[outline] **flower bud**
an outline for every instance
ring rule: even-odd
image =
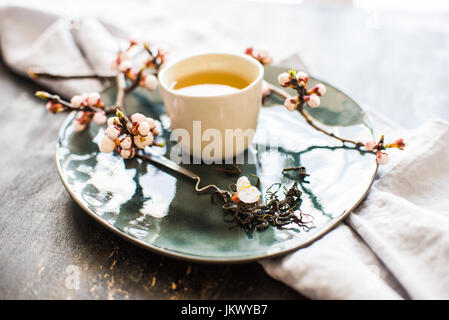
[[[142,121],[137,124],[137,131],[139,135],[143,136],[147,136],[150,132],[150,126],[148,122],[146,121]]]
[[[279,84],[283,87],[287,87],[291,79],[290,75],[286,72],[283,73],[282,73],[278,76],[278,80]]]
[[[48,103],[47,101],[46,108],[47,110],[53,113],[58,113],[63,111],[64,109],[64,107],[59,103],[55,103],[51,101],[49,101]]]
[[[76,95],[72,97],[70,102],[73,108],[80,108],[82,106],[83,102],[83,98],[79,95]]]
[[[402,138],[401,138],[397,140],[396,140],[394,144],[394,146],[395,144],[397,148],[401,150],[405,150],[404,149],[406,145]]]
[[[141,121],[146,121],[146,117],[143,114],[139,113],[134,113],[134,114],[130,116],[130,118],[131,122],[135,124],[136,123],[143,122]]]
[[[298,98],[296,97],[292,98],[286,98],[284,102],[284,105],[288,111],[293,111],[297,109]]]
[[[158,85],[158,81],[157,77],[152,74],[147,74],[145,78],[144,83],[145,88],[146,88],[151,91],[155,90],[156,89]]]
[[[92,119],[94,123],[96,123],[98,125],[104,125],[102,124],[106,123],[107,119],[105,112],[100,112],[102,111],[95,113]]]
[[[264,65],[267,65],[271,63],[273,58],[272,57],[267,50],[260,50],[257,52],[256,59],[259,61]]]
[[[98,145],[99,146],[99,150],[104,153],[109,153],[113,152],[116,146],[115,141],[114,141],[110,139],[106,136],[102,136],[102,137]]]
[[[389,160],[388,154],[387,154],[383,152],[378,151],[376,155],[376,162],[381,165],[386,164],[390,161]]]
[[[95,92],[87,95],[87,102],[90,106],[94,106],[98,105],[100,101],[100,97],[99,93]]]
[[[128,149],[123,149],[120,151],[120,155],[125,159],[130,159],[134,157],[136,153],[136,149],[135,148],[132,148]]]
[[[118,118],[119,117],[111,117],[107,119],[107,123],[108,127],[111,126],[120,124],[120,122]]]
[[[320,99],[316,94],[312,94],[312,95],[304,97],[304,100],[309,107],[312,108],[316,108],[320,106]]]
[[[120,134],[120,130],[117,126],[113,125],[114,126],[109,126],[105,131],[105,136],[107,136],[110,140],[114,140],[117,139]]]
[[[309,78],[308,74],[304,72],[300,72],[302,71],[296,73],[296,76],[298,83],[302,81],[306,84]]]
[[[159,133],[160,133],[162,129],[162,125],[161,125],[160,121],[155,121],[153,120],[154,125],[151,130],[151,133],[154,135],[159,135]]]
[[[326,92],[326,87],[322,84],[320,83],[315,86],[317,89],[318,90],[316,92],[318,96],[323,96]]]
[[[121,148],[126,149],[130,149],[132,146],[132,141],[131,136],[128,135],[126,136],[120,140],[120,144]]]
[[[373,141],[368,141],[370,142],[366,142],[365,145],[366,149],[369,151],[370,151],[374,150],[377,145],[377,142]]]
[[[146,120],[148,123],[150,127],[150,129],[154,129],[156,126],[156,124],[153,118],[149,117],[147,117]]]
[[[138,135],[134,136],[134,143],[139,149],[143,149],[147,146],[152,144],[153,142],[153,136],[151,133],[144,137]]]

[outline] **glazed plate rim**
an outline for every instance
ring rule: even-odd
[[[164,256],[181,260],[199,263],[214,263],[221,264],[226,263],[230,264],[237,263],[247,263],[275,257],[289,253],[307,246],[325,235],[337,226],[364,200],[372,186],[379,166],[377,164],[370,181],[366,189],[358,201],[349,209],[338,217],[332,220],[326,225],[316,231],[305,241],[297,245],[275,252],[243,257],[222,258],[218,257],[207,257],[200,255],[182,253],[172,249],[168,250],[162,247],[143,241],[128,234],[115,227],[104,220],[92,210],[90,209],[81,201],[78,198],[70,188],[67,181],[64,177],[60,163],[59,152],[60,141],[73,117],[74,110],[66,118],[63,122],[58,133],[58,140],[56,144],[55,160],[59,176],[65,188],[71,196],[81,208],[102,225],[117,235],[143,248],[155,253],[164,255]],[[366,114],[360,104],[337,87],[329,82],[313,77],[310,77],[332,87],[339,91],[356,104],[360,109],[362,113]],[[367,124],[365,125],[373,132],[372,127]]]

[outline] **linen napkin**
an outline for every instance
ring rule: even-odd
[[[310,298],[333,299],[449,299],[449,293],[449,154],[446,144],[449,138],[449,124],[439,120],[429,121],[413,131],[407,131],[395,126],[370,110],[369,115],[377,132],[385,133],[387,137],[403,137],[407,143],[405,151],[390,150],[391,159],[390,163],[379,168],[379,174],[364,202],[340,225],[324,237],[307,247],[277,259],[261,261],[268,274],[294,288]]]
[[[33,69],[50,73],[63,75],[92,73],[103,74],[111,74],[110,66],[120,47],[127,39],[127,33],[114,27],[107,23],[88,16],[81,18],[66,16],[59,16],[54,13],[24,7],[8,6],[0,9],[0,46],[2,57],[7,65],[16,72],[26,76],[29,69]],[[84,92],[90,92],[101,91],[107,84],[95,79],[51,80],[44,78],[38,78],[38,82],[58,93],[69,96]]]
[[[368,108],[368,113],[377,131],[391,138],[403,137],[408,144],[404,152],[392,150],[390,163],[380,168],[379,174],[367,198],[342,224],[308,247],[278,258],[260,261],[268,274],[311,298],[318,299],[425,299],[430,298],[449,299],[449,182],[449,153],[446,146],[449,136],[449,124],[438,120],[429,121],[412,131],[402,129]],[[17,7],[2,7],[0,11],[0,46],[3,59],[10,68],[24,76],[29,67],[62,74],[85,72],[110,73],[109,66],[121,44],[127,37],[127,32],[97,19],[86,17],[75,21],[69,17],[63,17],[36,9]],[[107,84],[94,80],[73,80],[57,81],[38,78],[39,82],[62,95],[68,96],[82,92],[99,91]],[[286,65],[293,63],[291,58]]]

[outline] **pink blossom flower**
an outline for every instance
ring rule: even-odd
[[[64,107],[59,103],[55,103],[51,101],[48,101],[46,105],[46,109],[49,111],[53,113],[58,113],[63,111],[64,109]]]
[[[405,150],[404,149],[406,145],[402,138],[401,138],[397,140],[396,140],[394,144],[394,146],[395,144],[397,148],[401,150]]]
[[[370,151],[374,150],[377,145],[377,142],[373,141],[369,141],[365,143],[365,146],[368,151]]]
[[[257,52],[256,59],[259,60],[263,65],[267,65],[271,63],[272,61],[272,57],[269,53],[268,51],[264,50],[260,50]]]
[[[307,83],[309,78],[308,74],[304,72],[301,71],[296,73],[296,76],[298,83],[302,81],[302,82]]]
[[[100,97],[99,93],[95,92],[91,93],[90,92],[87,96],[87,103],[91,106],[96,106],[98,105],[100,101]]]
[[[320,105],[320,98],[315,94],[313,94],[309,96],[304,96],[304,100],[309,107],[312,108],[318,108]]]
[[[114,140],[117,139],[120,134],[120,128],[114,125],[113,126],[109,126],[105,131],[105,136],[107,136],[110,140]]]
[[[123,149],[120,151],[120,155],[125,159],[130,159],[134,157],[136,153],[136,149],[135,148],[132,148],[128,149]]]
[[[113,152],[116,146],[115,141],[114,141],[110,139],[105,135],[103,135],[98,145],[99,146],[99,150],[104,153],[109,153]]]
[[[387,153],[382,152],[378,151],[376,154],[376,162],[381,165],[387,164],[389,162],[389,158]]]
[[[124,149],[130,149],[132,146],[132,140],[130,136],[128,135],[126,136],[120,140],[120,146]]]
[[[326,92],[326,87],[322,84],[320,83],[315,86],[309,91],[309,94],[313,94],[314,93],[318,95],[319,96],[323,96]]]
[[[143,136],[147,136],[150,132],[150,126],[148,122],[146,121],[142,121],[137,124],[137,131],[139,135]]]
[[[130,116],[130,118],[131,122],[135,124],[143,121],[146,121],[146,117],[143,114],[139,113],[134,113],[134,114]]]
[[[119,118],[117,117],[111,117],[107,119],[107,123],[108,127],[114,125],[118,123],[120,123]]]
[[[292,98],[286,98],[284,102],[284,105],[288,111],[292,111],[296,110],[298,101],[298,98],[296,97]]]
[[[94,123],[96,123],[98,125],[103,125],[107,120],[106,113],[102,111],[95,113],[92,119]]]
[[[145,76],[144,83],[144,87],[151,91],[155,90],[157,87],[159,82],[156,76],[152,74],[149,74]]]
[[[286,72],[279,74],[278,79],[279,84],[283,87],[289,86],[288,85],[291,80],[291,79],[290,75]]]
[[[70,102],[74,109],[75,108],[79,108],[82,106],[83,102],[83,98],[80,95],[76,95],[72,97]]]
[[[135,135],[134,138],[134,143],[139,149],[143,149],[147,146],[151,145],[152,144],[154,139],[152,134],[150,132],[148,135],[144,137],[139,135]]]
[[[150,127],[150,129],[154,129],[156,126],[156,124],[153,118],[149,117],[147,117],[146,120],[148,123]]]

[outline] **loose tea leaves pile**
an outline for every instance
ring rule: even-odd
[[[231,189],[235,186],[230,184],[229,191],[223,191],[212,193],[212,200],[221,202],[225,215],[232,217],[229,219],[225,219],[225,221],[235,223],[247,232],[251,232],[254,230],[261,231],[267,229],[270,225],[278,228],[282,228],[292,223],[296,224],[302,230],[310,230],[313,226],[313,216],[303,213],[300,209],[302,202],[301,197],[302,193],[299,189],[296,181],[290,189],[282,187],[280,183],[276,183],[272,185],[267,189],[265,197],[265,203],[260,200],[254,203],[234,202],[233,197],[234,191]]]

